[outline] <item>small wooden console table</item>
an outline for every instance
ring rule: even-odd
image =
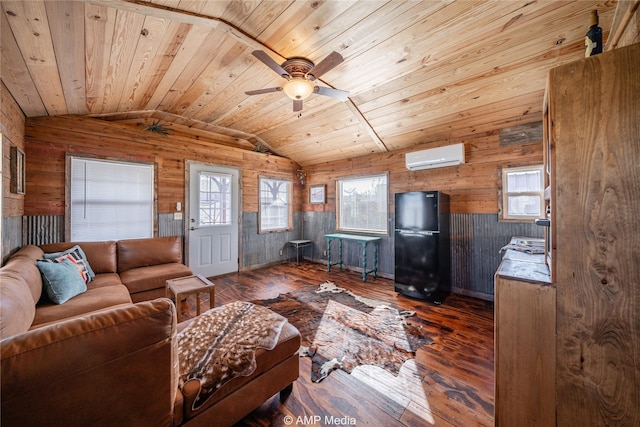
[[[377,278],[378,256],[378,244],[381,239],[380,237],[351,234],[337,233],[335,234],[326,234],[325,237],[327,240],[327,258],[328,272],[331,272],[331,265],[339,265],[342,270],[342,263],[343,265],[342,246],[343,240],[354,241],[358,243],[362,246],[362,253],[363,263],[362,280],[366,282],[366,275],[372,273],[374,278]],[[373,245],[374,251],[373,269],[368,271],[367,270],[367,245],[370,241]],[[339,244],[339,261],[331,263],[331,242],[334,240],[338,240]]]
[[[166,282],[167,297],[171,299],[173,297],[175,298],[177,313],[177,319],[178,323],[182,321],[183,317],[181,301],[191,295],[195,294],[197,302],[196,305],[197,315],[201,315],[200,300],[200,293],[205,292],[209,293],[210,297],[209,301],[210,309],[215,307],[215,285],[203,276],[199,275],[194,275],[168,280]]]

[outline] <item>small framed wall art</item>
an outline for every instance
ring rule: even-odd
[[[12,145],[10,153],[10,172],[11,176],[10,185],[10,191],[14,193],[21,194],[25,193],[25,153],[17,147],[13,146]]]
[[[314,186],[310,186],[309,195],[310,193],[310,203],[325,203],[326,193],[326,186],[324,185],[316,185]]]

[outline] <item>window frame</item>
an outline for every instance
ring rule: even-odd
[[[291,231],[293,227],[293,179],[284,177],[270,176],[259,176],[258,179],[258,234],[277,233]],[[287,189],[287,223],[286,227],[276,228],[268,228],[263,226],[263,212],[262,189],[262,184],[264,180],[277,181],[286,183]]]
[[[353,233],[370,234],[384,236],[389,236],[389,214],[390,210],[389,201],[390,200],[389,193],[390,190],[389,175],[388,171],[382,173],[375,173],[364,175],[359,175],[340,177],[336,178],[336,231],[348,233]],[[360,180],[367,178],[380,178],[384,177],[386,186],[384,207],[385,211],[384,218],[384,230],[380,229],[358,228],[346,227],[341,223],[342,209],[344,209],[342,205],[342,201],[341,184],[344,182]]]
[[[544,190],[545,168],[543,164],[533,164],[521,166],[506,166],[501,168],[501,197],[499,198],[500,204],[500,221],[523,222],[532,222],[536,219],[544,216],[545,203],[544,194]],[[520,191],[508,192],[507,178],[508,174],[514,172],[523,172],[526,171],[538,171],[540,175],[540,191]],[[529,215],[510,215],[508,211],[508,198],[515,195],[519,195],[538,196],[540,200],[540,210],[538,213]]]
[[[72,178],[72,163],[73,159],[77,159],[89,161],[115,163],[119,163],[131,165],[142,165],[150,167],[151,175],[151,226],[150,235],[152,237],[157,235],[157,180],[158,176],[156,163],[151,161],[136,161],[128,159],[95,156],[83,154],[71,153],[65,154],[65,240],[72,241],[72,196],[71,192]],[[107,240],[117,240],[115,237]]]

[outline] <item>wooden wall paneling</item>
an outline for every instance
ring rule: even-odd
[[[18,217],[22,215],[24,211],[24,194],[18,194],[10,192],[11,186],[11,147],[13,146],[25,151],[24,130],[25,117],[13,98],[9,93],[5,85],[1,83],[0,88],[0,130],[2,134],[2,195],[3,199],[2,208],[2,218],[11,217]]]
[[[326,184],[330,187],[334,187],[336,178],[340,176],[357,175],[364,175],[384,171],[389,171],[390,194],[407,191],[432,190],[440,190],[451,194],[451,212],[466,213],[498,213],[498,199],[499,171],[502,166],[542,163],[542,141],[517,145],[499,146],[499,130],[476,136],[463,138],[462,141],[452,141],[448,143],[465,142],[466,163],[459,166],[416,171],[406,170],[404,153],[437,146],[432,144],[389,153],[377,153],[352,159],[307,166],[305,170],[309,172],[311,184]]]
[[[297,179],[296,171],[300,166],[287,159],[237,148],[217,145],[209,141],[204,142],[179,136],[162,136],[130,126],[83,117],[66,116],[28,119],[26,126],[28,144],[27,169],[27,191],[34,187],[34,193],[27,198],[28,215],[64,215],[64,156],[66,152],[145,161],[153,161],[157,164],[158,200],[158,214],[174,213],[176,201],[185,204],[184,187],[184,161],[188,159],[239,167],[243,170],[243,209],[257,212],[257,172]],[[301,209],[300,199],[296,199],[295,211]]]

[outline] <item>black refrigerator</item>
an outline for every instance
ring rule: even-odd
[[[395,193],[395,231],[394,235],[395,257],[395,288],[396,292],[415,298],[431,301],[439,305],[450,292],[450,250],[449,227],[449,196],[437,191]]]

